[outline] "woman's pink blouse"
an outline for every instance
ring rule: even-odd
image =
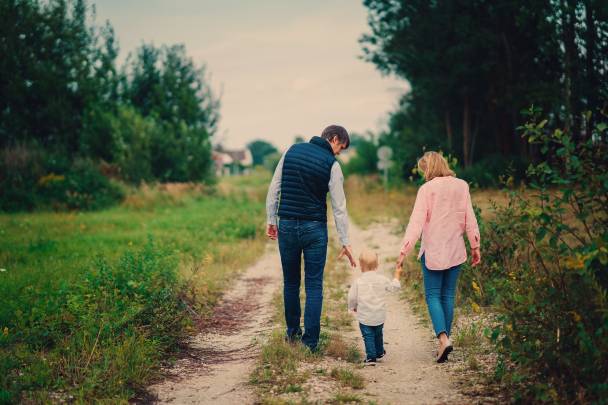
[[[476,218],[473,209],[468,184],[463,180],[450,176],[435,178],[422,185],[418,191],[415,203],[403,240],[401,251],[405,255],[409,254],[422,234],[422,240],[418,259],[425,253],[425,263],[428,269],[437,270],[444,270],[466,262],[467,256],[463,235],[466,232],[471,248],[480,247],[480,235]]]

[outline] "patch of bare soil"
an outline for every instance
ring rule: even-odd
[[[247,383],[254,359],[259,351],[258,341],[270,328],[274,310],[271,304],[272,297],[281,282],[280,261],[276,244],[269,244],[263,257],[255,264],[245,271],[216,307],[211,316],[201,321],[200,327],[201,331],[187,344],[186,355],[176,361],[174,365],[163,370],[166,377],[163,381],[150,387],[146,402],[185,404],[234,404],[253,403],[256,398]]]

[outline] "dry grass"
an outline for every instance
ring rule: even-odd
[[[258,237],[254,239],[234,241],[230,246],[221,246],[214,250],[208,251],[204,256],[202,260],[192,259],[183,260],[180,264],[179,273],[189,287],[187,293],[188,301],[197,306],[196,310],[202,316],[206,316],[215,305],[221,296],[226,286],[243,270],[253,263],[263,253],[266,242],[264,238]],[[199,299],[205,296],[204,300]]]
[[[362,356],[356,344],[350,343],[345,342],[339,334],[334,333],[329,336],[329,340],[325,349],[325,354],[338,360],[344,360],[351,363],[357,363],[362,360]]]
[[[189,199],[198,198],[210,193],[210,189],[203,185],[198,183],[178,183],[148,184],[144,183],[138,188],[133,190],[126,197],[122,204],[122,207],[139,210],[150,210],[165,206],[185,204]]]
[[[348,387],[355,389],[361,389],[365,387],[365,382],[363,378],[360,374],[349,368],[335,367],[332,370],[330,375],[335,379],[340,382],[341,386]]]
[[[414,205],[418,187],[412,184],[407,184],[398,188],[391,188],[386,192],[376,177],[349,176],[345,183],[345,192],[347,196],[347,203],[349,214],[359,225],[365,227],[374,222],[387,222],[396,217],[403,226],[406,225]],[[502,205],[507,202],[507,195],[504,191],[495,189],[475,189],[471,192],[473,204],[481,209],[484,217],[491,215],[492,202]]]

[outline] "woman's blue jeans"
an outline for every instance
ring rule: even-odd
[[[326,222],[302,220],[281,219],[278,228],[278,241],[284,279],[284,305],[287,330],[287,338],[292,339],[302,335],[302,342],[312,350],[316,349],[318,343],[320,331],[320,323],[323,295],[323,275],[326,259],[328,239]],[[303,336],[300,325],[301,311],[300,304],[301,264],[302,253],[304,257],[305,290],[306,294],[304,318],[304,332]]]
[[[435,333],[437,337],[444,332],[450,337],[454,308],[454,302],[458,278],[462,265],[458,265],[445,270],[429,270],[425,264],[425,255],[421,257],[426,300]]]

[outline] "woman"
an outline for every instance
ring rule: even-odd
[[[421,261],[423,274],[426,301],[435,333],[439,341],[437,363],[445,362],[453,348],[450,335],[456,286],[461,266],[467,259],[467,255],[463,235],[466,232],[472,251],[472,266],[480,264],[480,236],[477,222],[472,206],[468,184],[455,176],[444,157],[439,153],[430,151],[425,153],[418,163],[419,170],[424,174],[425,184],[420,187],[404,237],[397,266],[401,266],[406,255],[411,252],[422,233],[421,247],[418,257]]]

